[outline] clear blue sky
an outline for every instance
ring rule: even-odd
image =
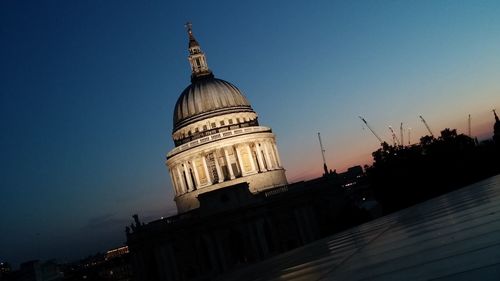
[[[124,227],[131,222],[130,214],[139,213],[146,222],[172,213],[174,209],[170,180],[164,162],[166,153],[174,147],[171,138],[173,108],[179,94],[189,83],[185,21],[192,21],[195,34],[207,56],[209,65],[217,77],[232,82],[244,92],[260,116],[261,124],[272,127],[278,138],[279,149],[290,181],[318,176],[322,167],[316,132],[321,131],[329,166],[340,171],[351,165],[368,163],[378,143],[357,117],[362,114],[382,137],[389,140],[387,125],[412,127],[412,142],[426,132],[418,117],[422,113],[436,133],[446,126],[466,132],[467,115],[472,114],[473,134],[485,139],[491,135],[492,121],[491,108],[500,108],[500,1],[289,1],[0,1],[0,156],[0,223],[1,227],[0,258],[15,263],[34,258],[72,259],[122,244],[125,240]]]

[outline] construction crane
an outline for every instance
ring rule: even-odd
[[[403,122],[401,122],[400,127],[400,140],[401,146],[404,146],[403,131]]]
[[[424,118],[420,115],[421,116],[419,116],[421,120],[424,124],[430,134],[433,139],[434,137],[434,135],[431,130]]]
[[[399,145],[399,140],[396,135],[392,127],[393,126],[389,126],[389,130],[390,130],[392,135],[394,146]]]
[[[364,123],[376,138],[379,140],[380,144],[384,143],[383,142],[383,141],[375,132],[369,125],[365,119],[363,117],[359,116],[358,116]]]
[[[318,132],[318,137],[321,151],[323,160],[324,175],[328,175],[328,170],[325,157],[325,150],[323,146],[320,134],[320,132]]]
[[[471,132],[471,116],[469,113],[468,118],[468,136],[471,137],[472,137]]]

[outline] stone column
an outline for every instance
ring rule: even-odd
[[[176,183],[175,179],[171,170],[169,170],[169,174],[171,178],[172,184],[175,191],[176,195],[179,195],[180,194],[179,190],[179,186]]]
[[[247,151],[248,151],[249,159],[251,166],[252,169],[251,172],[257,172],[256,166],[252,151],[249,144],[247,144],[249,143],[245,144]]]
[[[279,156],[279,155],[275,141],[274,143],[273,141],[272,146],[274,150],[274,152],[276,156],[277,163],[279,167],[282,167],[281,160]]]
[[[218,182],[220,183],[224,181],[223,176],[220,165],[219,164],[217,153],[217,151],[216,149],[213,153],[214,157],[214,161],[218,177]]]
[[[188,187],[188,192],[194,191],[193,190],[193,183],[191,177],[191,173],[189,172],[188,163],[189,162],[184,162],[183,166],[184,166],[185,179],[186,179]]]
[[[200,181],[196,165],[195,160],[197,159],[192,159],[191,164],[192,169],[194,173],[195,183],[196,186],[195,187],[197,190],[200,186]]]
[[[272,162],[272,166],[275,168],[277,168],[277,163],[272,146],[271,147],[271,142],[267,142],[266,145],[267,148],[268,146],[269,155]]]
[[[243,166],[243,165],[240,153],[238,148],[239,148],[238,144],[236,147],[235,145],[235,148],[237,159],[241,173],[242,176],[246,176],[248,174],[244,171]]]
[[[267,241],[264,231],[263,223],[262,219],[261,219],[256,222],[257,232],[258,241],[262,248],[263,256],[265,257],[269,255],[269,250],[268,243],[271,243],[271,241]]]
[[[206,174],[207,182],[206,186],[209,186],[213,184],[213,182],[211,180],[211,173],[209,173],[208,166],[206,160],[206,156],[204,155],[202,155],[202,161],[204,168]]]
[[[273,165],[269,155],[269,152],[266,144],[268,143],[264,142],[263,141],[264,153],[264,157],[267,164],[268,169],[271,170],[273,169]]]
[[[181,194],[183,194],[187,192],[188,191],[186,185],[185,187],[185,182],[181,172],[179,169],[179,167],[178,165],[173,168],[177,171],[176,172],[178,177],[179,188],[181,189]]]
[[[223,148],[224,153],[227,165],[228,170],[230,174],[230,179],[234,179],[235,178],[234,171],[233,172],[232,167],[230,161],[229,155],[226,148]]]
[[[263,162],[261,149],[260,148],[260,143],[256,143],[255,146],[257,157],[259,163],[260,169],[262,172],[268,171],[267,170]]]

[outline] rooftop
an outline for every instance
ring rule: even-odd
[[[402,280],[500,280],[500,175],[493,177],[458,190],[356,227],[254,265],[244,268],[225,276],[221,280]]]

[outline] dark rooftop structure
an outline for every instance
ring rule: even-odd
[[[144,224],[139,221],[138,216],[134,216],[135,222],[127,231],[127,243],[130,249],[132,263],[136,280],[215,280],[223,274],[261,261],[312,242],[368,220],[368,213],[356,207],[341,188],[335,175],[278,187],[256,194],[250,193],[247,183],[242,183],[199,195],[200,207],[191,211]]]

